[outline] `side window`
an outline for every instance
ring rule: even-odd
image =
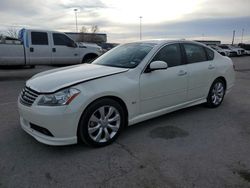
[[[172,67],[177,66],[182,64],[182,60],[180,46],[179,44],[171,44],[162,48],[155,56],[152,61],[164,61],[168,63],[168,67]]]
[[[53,33],[53,37],[54,45],[58,45],[67,46],[73,43],[73,41],[69,38],[63,34],[57,33]]]
[[[45,32],[31,32],[31,41],[32,45],[48,45],[48,34]]]
[[[207,61],[206,53],[203,46],[201,46],[194,44],[183,44],[186,54],[187,58],[187,62],[189,63],[193,63]]]
[[[207,59],[209,60],[213,60],[214,58],[214,53],[211,49],[205,48],[207,55]]]

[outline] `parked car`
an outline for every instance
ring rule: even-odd
[[[241,56],[245,54],[245,50],[241,48],[231,45],[219,45],[220,48],[230,50],[236,55],[234,56]]]
[[[115,47],[119,45],[120,44],[114,43],[102,43],[98,45],[101,46],[103,50],[104,54],[105,53]]]
[[[238,45],[239,47],[244,49],[245,51],[245,55],[250,55],[250,44],[239,43]]]
[[[215,50],[219,53],[224,56],[228,56],[229,57],[238,55],[233,51],[228,49],[224,49],[218,46],[214,45],[210,45],[211,48]]]
[[[79,141],[95,147],[104,146],[113,142],[119,135],[125,126],[130,125],[183,108],[203,103],[212,108],[218,107],[222,103],[225,94],[231,90],[235,80],[233,64],[231,59],[220,54],[203,44],[189,41],[146,41],[120,45],[98,58],[91,64],[78,65],[51,70],[37,74],[28,80],[18,99],[21,127],[29,134],[40,142],[50,145],[62,145],[73,144]]]
[[[20,40],[15,42],[8,40],[3,41],[0,44],[0,65],[32,65],[30,66],[39,65],[46,65],[69,64],[75,64],[86,63],[91,61],[100,55],[102,51],[100,47],[86,44],[82,45],[77,44],[70,38],[66,34],[54,31],[31,30],[21,29],[19,36]]]

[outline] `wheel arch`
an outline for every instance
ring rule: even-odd
[[[98,57],[98,54],[92,52],[85,54],[82,58],[82,62],[83,64],[85,60],[89,58],[93,58],[94,59]]]
[[[125,122],[126,120],[125,124],[127,127],[128,123],[128,109],[126,103],[119,97],[111,95],[106,95],[108,96],[103,96],[95,99],[88,104],[84,109],[81,114],[81,116],[78,123],[77,131],[77,135],[78,135],[78,131],[80,123],[82,117],[86,112],[86,111],[90,105],[91,106],[94,103],[99,100],[106,99],[111,99],[119,103],[124,110],[125,116]]]
[[[215,82],[217,80],[222,80],[225,86],[225,91],[227,88],[227,82],[225,78],[226,77],[220,76],[218,77],[213,81]]]

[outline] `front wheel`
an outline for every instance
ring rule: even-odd
[[[207,99],[207,103],[206,103],[208,107],[214,108],[220,106],[220,105],[222,102],[224,98],[225,92],[225,83],[220,79],[216,79],[218,80],[215,80],[210,89]]]
[[[121,132],[125,124],[125,114],[123,109],[119,103],[111,99],[100,99],[89,106],[85,111],[81,118],[78,129],[78,140],[82,141],[88,145],[96,147],[100,147],[105,146],[114,142]]]

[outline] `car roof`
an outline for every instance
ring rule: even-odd
[[[161,45],[175,42],[176,43],[185,43],[183,42],[187,43],[190,43],[197,44],[208,47],[208,46],[202,43],[194,41],[188,40],[182,40],[184,39],[180,40],[170,40],[158,39],[160,40],[154,39],[156,40],[145,40],[133,42],[130,43],[145,43],[145,44],[149,43],[159,45]]]

